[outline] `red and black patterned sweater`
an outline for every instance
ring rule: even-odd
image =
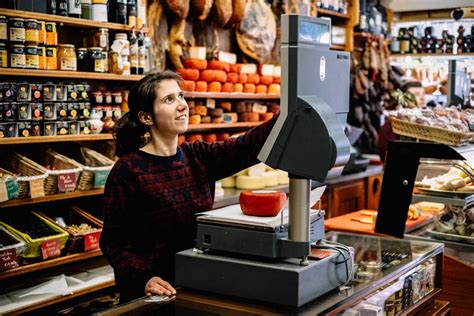
[[[208,143],[204,142],[186,143],[179,146],[176,155],[165,157],[157,156],[140,151],[135,151],[124,156],[115,163],[106,183],[104,197],[104,226],[100,240],[100,247],[114,270],[116,282],[121,294],[121,302],[143,296],[146,283],[152,276],[158,276],[173,284],[174,280],[174,257],[177,252],[194,247],[196,231],[195,213],[211,210],[213,203],[215,181],[230,176],[243,169],[258,163],[257,156],[275,122],[275,118],[251,130],[238,138],[230,138],[223,142]]]

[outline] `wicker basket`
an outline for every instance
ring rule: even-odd
[[[54,213],[48,212],[47,214],[39,212],[38,213],[47,220],[54,224],[56,224],[54,217],[62,217],[68,225],[79,225],[84,223],[93,227],[93,229],[85,233],[78,233],[67,226],[62,228],[69,233],[69,238],[65,248],[66,254],[70,254],[82,252],[89,250],[93,250],[98,248],[98,244],[89,249],[86,249],[85,242],[86,235],[91,234],[95,234],[97,239],[99,239],[103,225],[101,221],[77,207],[72,207],[66,211],[62,210]]]
[[[45,181],[45,191],[46,195],[50,195],[60,193],[71,192],[77,190],[77,181],[82,170],[81,165],[73,160],[62,155],[48,148],[42,148],[31,154],[31,158],[47,168],[46,168],[48,176]],[[69,178],[66,180],[60,180],[60,178]]]
[[[42,166],[22,155],[15,152],[6,151],[1,153],[2,157],[0,165],[7,170],[17,175],[18,187],[18,198],[25,198],[40,197],[45,195],[44,188],[44,182],[48,175],[48,170]],[[34,185],[35,189],[34,196],[32,196],[30,188]]]
[[[78,190],[85,191],[104,187],[108,176],[114,164],[114,161],[99,153],[91,149],[84,147],[76,147],[74,148],[69,148],[66,155],[81,165],[82,171],[79,177],[78,184]]]
[[[438,143],[455,146],[458,146],[468,142],[471,137],[470,135],[465,133],[452,131],[445,129],[437,127],[433,127],[419,124],[399,119],[394,117],[389,117],[392,124],[392,128],[394,133],[400,135],[407,136],[419,139],[431,141]]]
[[[2,168],[0,168],[0,202],[3,202],[12,199],[17,198],[19,194],[18,191],[18,181],[16,176],[12,173]]]
[[[68,233],[55,224],[53,224],[42,216],[35,212],[31,212],[32,216],[34,216],[39,220],[43,222],[53,230],[56,234],[40,238],[33,239],[29,235],[22,232],[17,229],[11,225],[4,222],[0,222],[0,225],[6,228],[10,232],[25,242],[26,248],[22,255],[23,258],[34,258],[41,257],[42,253],[41,246],[44,241],[47,241],[58,238],[60,242],[60,249],[64,248],[69,237]]]

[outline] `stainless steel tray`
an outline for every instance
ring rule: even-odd
[[[459,242],[466,243],[474,244],[474,237],[464,236],[461,235],[444,233],[428,229],[427,228],[426,232],[430,235],[435,238],[440,239]]]
[[[446,197],[453,197],[464,198],[471,195],[474,195],[474,191],[470,192],[456,191],[452,191],[440,190],[417,187],[416,188],[419,192],[423,194],[430,195]]]

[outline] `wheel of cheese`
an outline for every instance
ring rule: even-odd
[[[248,77],[248,83],[254,84],[257,85],[260,83],[260,76],[257,74],[249,74]]]
[[[259,113],[247,112],[243,112],[245,113],[241,113],[237,116],[239,116],[239,122],[258,122],[259,120]]]
[[[185,136],[183,135],[179,135],[178,138],[178,145],[180,145],[184,143],[185,141]]]
[[[200,134],[189,134],[191,135],[187,135],[187,138],[186,136],[188,142],[192,143],[198,141],[203,141],[203,136]]]
[[[190,115],[189,118],[189,124],[200,124],[201,122],[201,116],[197,114],[193,114],[195,115]]]
[[[244,91],[242,92],[247,93],[255,93],[256,88],[255,84],[246,83],[245,85],[244,83]]]
[[[221,180],[220,180],[223,188],[234,188],[235,186],[235,177],[233,176],[225,178]]]
[[[188,80],[195,81],[199,79],[199,70],[195,69],[191,69],[181,68],[179,69],[177,69],[177,71],[181,76],[184,80]]]
[[[233,175],[235,176],[248,175],[248,168],[246,169],[244,169]]]
[[[273,77],[271,76],[260,76],[260,84],[267,85],[271,85],[269,84],[273,83]]]
[[[242,64],[231,64],[230,67],[230,71],[236,73],[240,73],[242,68]]]
[[[206,70],[208,69],[201,71],[199,78],[200,81],[210,82],[215,81],[216,73],[215,75],[215,70]]]
[[[266,169],[266,168],[265,164],[261,163],[259,163],[257,164],[252,166],[248,168],[248,175],[251,176],[261,176],[265,173]]]
[[[229,82],[227,82],[223,84],[222,88],[222,92],[230,93],[234,92],[233,91],[234,84]]]
[[[219,124],[224,122],[223,120],[223,116],[219,116],[221,117],[211,117],[211,123],[214,123]]]
[[[212,117],[221,117],[224,113],[222,108],[218,108],[212,109],[213,108],[208,108],[208,115],[210,115]]]
[[[238,122],[238,114],[234,112],[230,112],[228,113],[224,113],[223,116],[223,122],[226,123],[234,123]]]
[[[279,77],[273,77],[273,82],[271,83],[280,84],[281,80],[281,78]]]
[[[207,92],[221,92],[222,87],[221,82],[214,81],[209,83],[208,82],[208,87]]]
[[[274,187],[279,185],[278,176],[278,172],[276,171],[266,171],[262,176],[264,180],[266,188],[267,187]]]
[[[201,124],[204,124],[211,123],[211,117],[209,116],[204,116],[202,117],[201,118]]]
[[[196,85],[195,81],[188,80],[184,80],[184,91],[188,91],[191,92],[195,91],[195,85]]]
[[[258,86],[257,84],[256,91],[254,92],[258,93],[265,94],[267,93],[267,85],[259,84]]]
[[[230,134],[228,133],[217,133],[217,141],[223,141],[230,137]]]
[[[216,134],[212,133],[208,133],[210,134],[204,134],[203,136],[203,140],[207,142],[215,142],[217,139]]]
[[[207,116],[208,110],[209,109],[205,106],[201,105],[196,105],[195,108],[195,114],[197,114],[203,116]]]
[[[239,74],[238,74],[234,72],[231,72],[227,74],[227,82],[236,83],[237,83],[239,78]]]
[[[248,75],[246,74],[239,74],[238,84],[239,83],[240,83],[244,84],[248,82]]]
[[[228,64],[228,63],[216,60],[210,60],[208,63],[207,68],[210,69],[217,70],[221,70],[227,72],[231,71],[230,70],[230,64]]]
[[[267,121],[271,119],[272,119],[274,114],[271,112],[267,112],[269,113],[259,113],[259,121]]]
[[[184,64],[185,68],[194,69],[203,70],[207,69],[207,64],[208,66],[207,60],[203,60],[194,58],[189,58],[191,59],[185,59],[183,62],[183,66]]]
[[[288,173],[284,171],[280,170],[278,170],[278,179],[279,185],[284,185],[289,184],[289,180]]]
[[[265,183],[262,177],[257,176],[239,175],[236,179],[236,186],[238,189],[249,190],[258,189],[262,189],[265,187]]]
[[[220,102],[219,107],[220,107],[226,112],[231,112],[232,110],[232,103],[230,102]]]
[[[238,93],[243,92],[243,84],[241,83],[235,83],[234,86],[233,91]]]
[[[277,191],[263,190],[261,191],[249,191],[241,192],[239,199],[241,209],[243,214],[251,216],[257,216],[264,217],[277,216],[278,214],[284,206],[287,198],[286,193]]]
[[[242,101],[241,101],[233,104],[233,111],[239,113],[247,112],[246,111],[246,103]]]
[[[196,84],[195,91],[198,92],[207,92],[207,82],[205,81],[197,81]]]
[[[268,94],[276,94],[280,95],[280,84],[270,84],[268,90]]]
[[[215,70],[215,81],[221,82],[224,83],[227,81],[227,73],[222,70]]]

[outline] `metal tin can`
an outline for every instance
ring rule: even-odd
[[[35,19],[29,19],[25,20],[25,28],[26,30],[25,43],[31,45],[35,45],[37,46],[39,42],[39,24],[37,20]]]
[[[1,41],[5,41],[8,40],[8,21],[6,17],[4,16],[0,16],[0,39]]]
[[[0,43],[0,68],[4,68],[8,67],[8,52],[5,43]]]
[[[11,43],[19,43],[24,44],[26,35],[25,30],[25,20],[22,18],[11,18],[9,21],[9,39]]]
[[[10,67],[13,68],[25,68],[26,64],[26,61],[25,46],[20,44],[12,44],[10,48]]]
[[[46,70],[56,70],[58,69],[57,62],[57,48],[55,47],[47,47],[46,50]]]
[[[38,47],[33,45],[28,45],[30,46],[26,46],[26,64],[25,68],[30,69],[38,69],[39,67]]]

